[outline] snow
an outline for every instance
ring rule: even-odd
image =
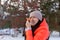
[[[60,40],[59,33],[60,32],[54,31],[53,31],[50,36],[49,40]]]
[[[52,36],[48,39],[51,40],[60,40],[60,37],[52,37]]]
[[[0,28],[0,34],[1,32],[4,33],[5,32],[5,35],[0,35],[0,40],[25,40],[25,37],[21,35],[23,34],[22,31],[24,29],[20,28],[19,30],[21,30],[21,33],[15,32],[14,29],[5,29],[1,30]],[[50,36],[49,40],[60,40],[59,33],[60,32],[54,31],[53,31]],[[12,34],[6,35],[7,34],[8,34],[8,31]],[[11,31],[9,31],[9,30],[10,30]],[[7,31],[7,32],[6,33],[6,31]],[[18,33],[18,34],[17,35],[17,33]]]
[[[24,37],[20,35],[18,37],[14,37],[7,35],[2,35],[4,36],[0,36],[0,40],[24,40]]]
[[[22,31],[24,29],[20,28],[19,30],[21,30],[21,32],[20,34],[17,30],[16,32],[15,29],[11,28],[13,29],[6,28],[8,29],[0,29],[0,40],[24,40],[24,36],[21,35],[23,34]]]
[[[24,38],[21,34],[17,37],[14,37],[6,35],[0,36],[0,40],[24,40]],[[50,36],[49,40],[60,40],[60,37],[56,37]]]

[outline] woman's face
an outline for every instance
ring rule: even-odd
[[[37,25],[35,24],[40,20],[38,18],[34,17],[30,17],[30,20],[31,26]]]

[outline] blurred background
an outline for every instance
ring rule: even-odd
[[[54,37],[56,37],[54,36],[60,37],[60,0],[0,0],[0,30],[3,29],[8,29],[6,28],[13,29],[11,28],[15,29],[22,28],[23,31],[25,26],[26,17],[29,17],[29,13],[35,10],[37,10],[41,11],[41,12],[44,18],[45,17],[47,21],[47,22],[49,25],[50,34]],[[50,40],[54,40],[51,36]],[[57,40],[58,39],[59,40],[59,38],[55,39]],[[22,31],[22,33],[23,33],[23,32]]]

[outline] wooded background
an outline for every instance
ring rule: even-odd
[[[26,16],[27,17],[28,17],[30,12],[35,11],[33,10],[38,10],[42,12],[43,16],[44,17],[45,17],[49,25],[49,27],[50,31],[51,31],[55,30],[60,32],[60,0],[5,0],[3,3],[3,0],[0,0],[0,28],[14,28],[25,27]]]

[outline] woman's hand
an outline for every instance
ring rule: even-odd
[[[31,27],[30,18],[25,18],[27,19],[26,23],[26,27]]]

